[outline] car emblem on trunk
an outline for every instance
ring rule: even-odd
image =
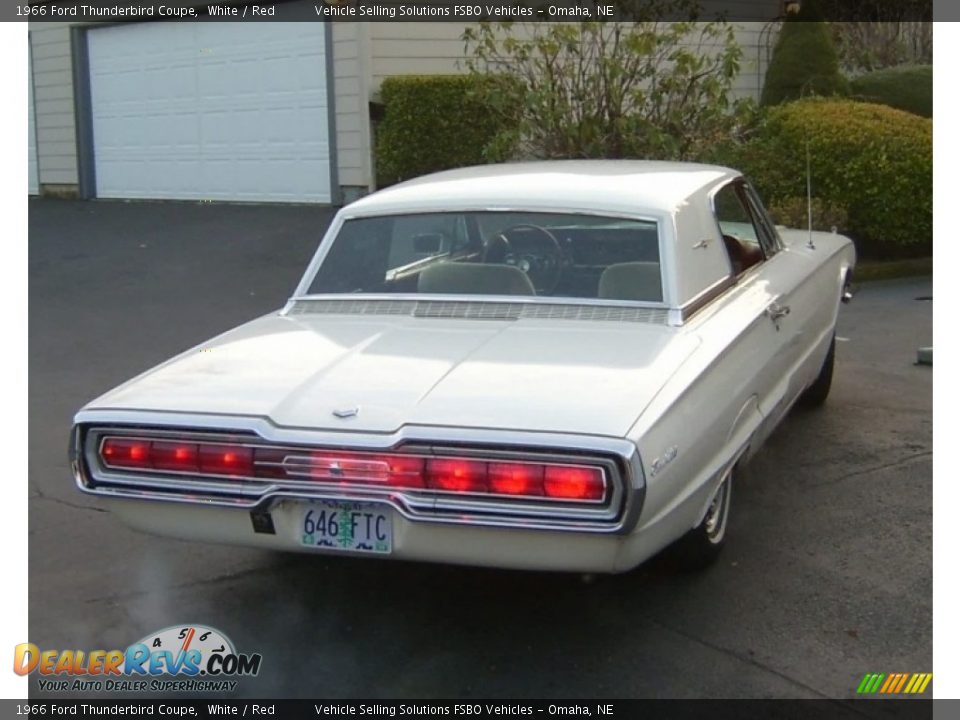
[[[333,413],[334,416],[340,419],[345,419],[357,416],[359,413],[359,407],[350,407],[352,408],[334,409]]]

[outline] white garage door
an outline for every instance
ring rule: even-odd
[[[94,28],[88,34],[95,176],[97,197],[264,201],[331,202],[331,189],[324,25],[320,23],[150,23]]]

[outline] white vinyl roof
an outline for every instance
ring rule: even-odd
[[[512,209],[603,212],[622,214],[669,214],[716,186],[718,182],[740,176],[739,172],[724,167],[700,164],[633,160],[557,160],[469,167],[432,174],[396,185],[363,198],[345,208],[345,216],[373,215],[434,210],[479,209]]]

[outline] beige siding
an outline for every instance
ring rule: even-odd
[[[33,84],[37,131],[37,153],[40,184],[74,185],[78,182],[70,34],[69,23],[44,23],[29,23],[33,78]]]
[[[369,98],[369,42],[365,24],[349,22],[335,22],[332,27],[333,51],[334,98],[338,181],[341,186],[369,188],[373,178],[368,104]]]
[[[464,55],[464,44],[460,37],[467,25],[451,22],[405,22],[401,23],[369,23],[371,48],[371,84],[373,92],[377,92],[383,79],[393,75],[439,74],[454,74],[465,70],[462,66]]]
[[[751,97],[759,100],[767,65],[767,52],[766,45],[770,32],[764,33],[765,23],[754,22],[752,23],[739,23],[736,32],[737,40],[743,51],[740,74],[735,83],[734,90],[737,97]],[[776,32],[771,36],[776,39]]]

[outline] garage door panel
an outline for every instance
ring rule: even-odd
[[[88,34],[97,190],[98,197],[138,197],[273,201],[331,202],[330,151],[323,25],[299,23],[242,24],[238,23],[150,23],[93,29]]]
[[[314,91],[325,94],[326,92],[326,79],[302,72],[297,77],[300,91]],[[319,58],[313,55],[304,59],[312,59],[313,62],[319,62]]]
[[[295,93],[301,90],[309,88],[300,77],[300,73],[289,73],[285,70],[288,64],[284,58],[269,58],[264,60],[260,69],[263,82],[276,93]],[[311,75],[304,68],[317,65],[316,58],[306,58],[307,61],[300,72],[307,76]],[[302,56],[298,56],[298,60],[303,60]]]

